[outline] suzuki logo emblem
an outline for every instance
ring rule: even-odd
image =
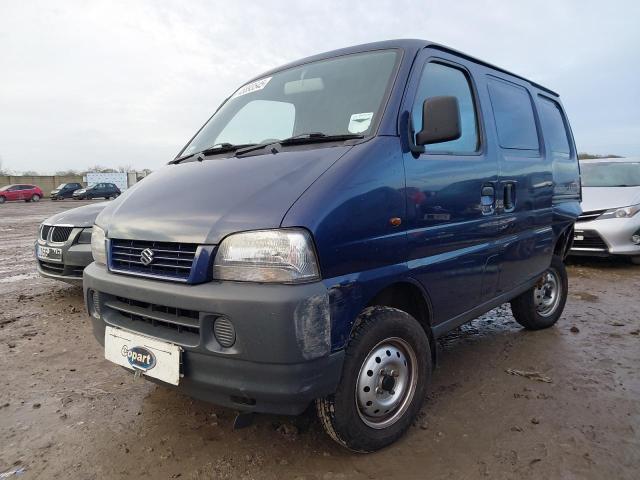
[[[151,264],[153,262],[154,258],[154,251],[148,248],[144,249],[141,253],[140,259],[143,264],[143,265],[147,266]]]

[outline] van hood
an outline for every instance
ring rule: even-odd
[[[89,227],[93,225],[97,216],[111,203],[107,202],[98,203],[70,209],[54,215],[45,220],[43,223],[50,225],[70,225],[76,227]]]
[[[582,187],[582,210],[585,212],[623,207],[634,205],[640,203],[640,187]]]
[[[96,223],[105,229],[109,238],[180,242],[203,244],[216,244],[228,234],[239,231],[279,227],[284,216],[291,206],[313,182],[352,147],[348,146],[326,146],[310,145],[305,148],[243,157],[218,158],[210,157],[201,162],[195,161],[166,165],[143,179],[110,204],[97,219]]]

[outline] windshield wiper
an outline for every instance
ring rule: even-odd
[[[189,158],[196,156],[202,156],[203,158],[207,156],[230,152],[235,151],[241,148],[250,147],[256,144],[240,144],[236,145],[229,143],[225,142],[223,143],[216,144],[201,151],[181,157],[170,162],[170,164],[177,164]]]
[[[357,139],[361,139],[365,136],[357,134],[341,134],[329,135],[319,132],[313,132],[309,133],[304,133],[276,141],[270,141],[246,147],[236,151],[236,156],[265,148],[272,145],[294,145],[320,142],[339,141]]]

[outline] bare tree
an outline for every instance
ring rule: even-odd
[[[597,154],[592,154],[584,152],[582,152],[578,154],[578,158],[581,159],[591,159],[612,158],[622,158],[624,157],[618,155],[612,154],[601,155]]]
[[[118,171],[114,169],[109,167],[105,167],[100,165],[95,165],[90,167],[83,173],[90,173],[94,172],[101,173],[115,173]]]

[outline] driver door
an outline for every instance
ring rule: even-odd
[[[424,153],[406,152],[404,158],[406,177],[406,197],[408,217],[409,263],[413,275],[424,287],[431,299],[435,316],[433,324],[456,323],[466,313],[490,299],[495,293],[498,279],[497,264],[498,252],[492,241],[495,231],[495,192],[498,179],[498,162],[496,157],[487,153],[478,93],[475,88],[473,78],[474,65],[440,51],[425,49],[420,56],[410,81],[407,109],[410,113],[414,143],[417,134],[422,128],[422,106],[425,99],[442,96],[454,96],[459,101],[461,136],[455,140],[426,145]]]

